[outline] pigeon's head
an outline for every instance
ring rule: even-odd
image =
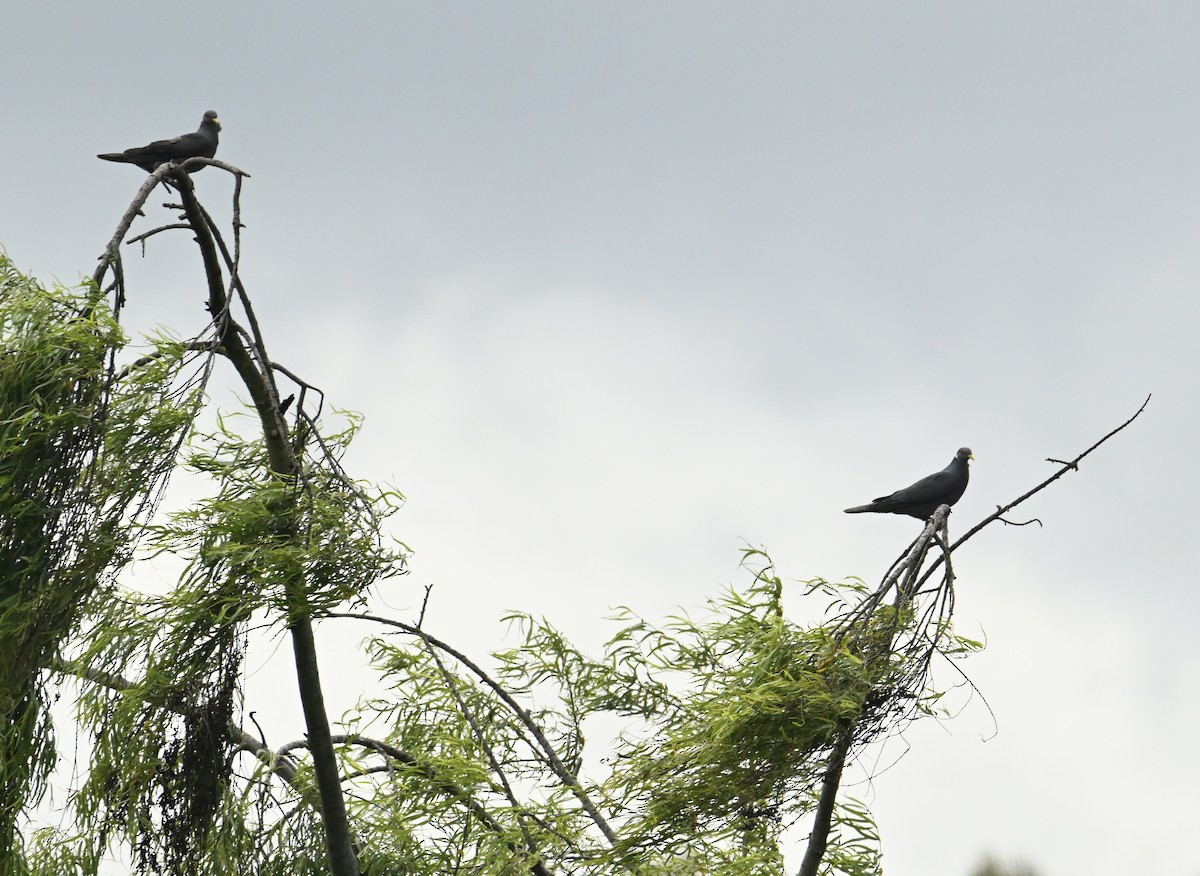
[[[956,455],[956,459],[961,460],[973,460],[975,459],[970,448],[966,447],[958,448]]]
[[[209,110],[204,113],[202,124],[211,123],[216,127],[218,131],[221,130],[217,112],[214,110]]]

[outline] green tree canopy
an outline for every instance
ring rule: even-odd
[[[951,544],[943,505],[877,585],[813,580],[795,586],[796,597],[821,605],[823,621],[797,624],[784,611],[785,583],[762,550],[745,550],[745,579],[695,610],[658,623],[621,608],[601,653],[587,654],[549,621],[526,612],[509,616],[517,642],[482,659],[433,634],[424,617],[405,620],[370,613],[366,596],[375,583],[407,573],[406,549],[387,528],[403,497],[349,474],[341,463],[361,420],[330,409],[317,386],[268,356],[263,332],[238,273],[241,172],[220,162],[192,159],[225,169],[235,180],[230,247],[178,165],[164,165],[149,177],[122,220],[92,281],[76,289],[46,289],[0,258],[0,778],[0,873],[98,874],[109,850],[121,849],[138,873],[247,874],[776,874],[784,872],[782,832],[798,823],[813,825],[799,873],[880,873],[880,840],[867,807],[839,793],[843,766],[858,751],[939,707],[930,669],[936,659],[962,659],[981,646],[953,632],[954,553],[967,538],[1061,476],[1123,426]],[[182,225],[196,240],[209,301],[202,332],[186,342],[160,336],[134,348],[118,323],[127,290],[118,249],[151,191],[164,180],[178,190],[184,219],[139,236],[140,241]],[[248,725],[242,663],[251,643],[282,632],[291,640],[305,719],[294,742],[272,749]],[[361,624],[379,687],[336,727],[325,714],[314,628],[317,623]],[[29,831],[24,817],[41,799],[59,750],[47,709],[67,676],[81,681],[73,712],[92,745],[70,785],[64,825]],[[178,581],[156,593],[132,589],[119,577],[138,557],[166,555],[180,560]],[[209,375],[230,364],[250,401],[206,421]],[[157,507],[170,474],[184,471],[209,483],[208,497],[166,514]],[[591,718],[617,715],[625,730],[599,748],[587,738]],[[281,401],[278,383],[287,380],[295,400]]]

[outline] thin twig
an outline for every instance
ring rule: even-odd
[[[162,358],[170,353],[163,351],[157,351],[153,353],[147,354],[128,364],[113,376],[112,383],[118,383],[134,371]],[[214,350],[213,343],[209,341],[194,340],[183,343],[184,349],[195,352],[205,352]],[[215,352],[220,352],[219,347]]]
[[[171,223],[166,225],[160,226],[136,236],[129,238],[125,241],[128,244],[144,241],[151,237],[163,232],[171,230],[193,230],[191,225],[187,223]]]

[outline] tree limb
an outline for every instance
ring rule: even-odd
[[[306,582],[301,578],[286,582],[290,605],[289,623],[300,693],[319,794],[328,854],[333,876],[360,876],[342,790],[338,761],[332,740],[322,689],[312,619],[306,603]],[[287,435],[287,426],[283,419],[267,361],[260,366],[245,345],[230,315],[216,244],[207,218],[195,195],[191,180],[184,169],[172,165],[171,177],[177,188],[203,258],[209,296],[209,310],[216,324],[223,349],[248,390],[262,423],[270,470],[279,477],[294,480],[300,477],[301,467]]]
[[[950,546],[949,552],[953,552],[985,527],[998,520],[1006,513],[1040,492],[1067,473],[1079,470],[1079,462],[1089,455],[1110,439],[1133,423],[1144,411],[1148,405],[1152,395],[1148,395],[1137,411],[1125,421],[1102,437],[1072,460],[1068,461],[1046,460],[1053,462],[1059,462],[1061,466],[1055,473],[1028,491],[984,518]],[[934,561],[918,584],[923,585],[940,565],[946,554]]]
[[[816,876],[818,869],[827,849],[837,795],[845,763],[853,738],[853,725],[842,729],[828,759],[815,814],[813,827],[802,863],[796,876]]]

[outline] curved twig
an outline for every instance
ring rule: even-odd
[[[166,225],[160,226],[136,236],[129,238],[125,241],[128,244],[144,241],[151,237],[163,232],[171,230],[192,230],[192,226],[187,223],[171,223]]]
[[[1021,527],[1036,523],[1040,529],[1044,527],[1043,522],[1038,518],[1030,518],[1029,520],[1021,521],[1014,521],[1008,520],[999,516],[998,521],[1007,525]]]
[[[614,845],[618,842],[618,837],[589,796],[577,777],[562,761],[556,750],[532,716],[509,692],[477,664],[464,654],[445,642],[415,626],[375,615],[343,612],[330,612],[325,617],[344,618],[369,621],[394,627],[417,637],[448,654],[465,666],[506,705],[510,708],[537,742],[545,756],[546,762],[562,783],[576,796],[580,804],[607,839]]]

